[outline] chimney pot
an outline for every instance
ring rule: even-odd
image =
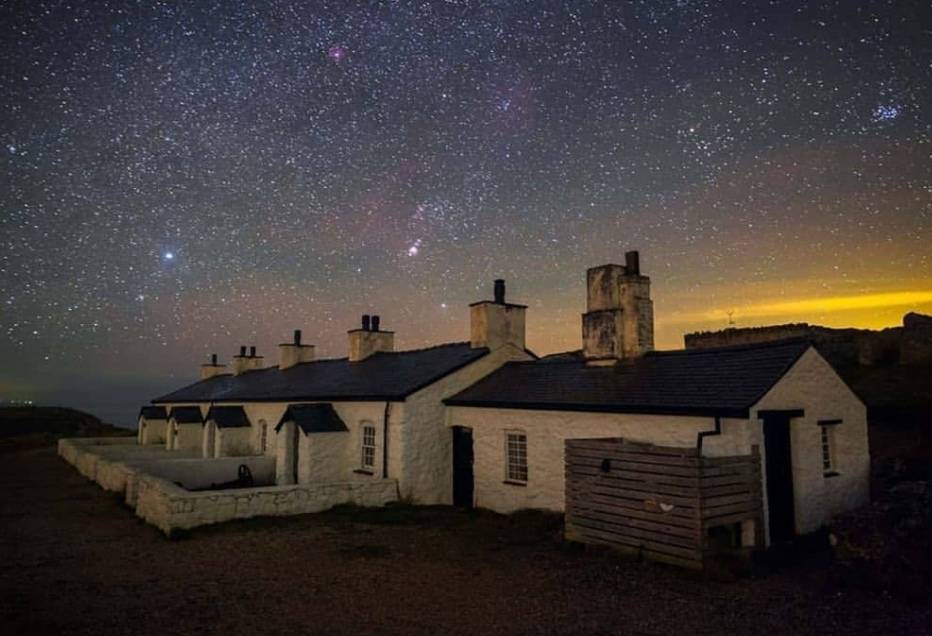
[[[372,330],[377,332],[380,331],[380,315],[374,315],[371,320],[371,324]]]
[[[494,302],[497,304],[505,304],[505,283],[504,279],[496,279],[494,282]]]
[[[300,345],[301,341],[302,333],[300,329],[295,329],[294,331],[294,335],[293,340],[295,345]]]
[[[240,349],[240,357],[245,357],[247,348],[246,346],[241,346]]]
[[[255,357],[256,355],[256,346],[250,346],[249,353],[249,357]]]
[[[640,275],[639,260],[639,251],[629,251],[625,253],[625,273],[628,275]]]
[[[364,314],[363,316],[362,314],[362,329],[365,331],[370,331],[371,329],[370,321],[370,317],[368,314]]]

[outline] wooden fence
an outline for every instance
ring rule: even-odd
[[[760,460],[758,448],[754,446],[749,456],[699,457],[697,449],[654,446],[611,437],[611,439],[567,439],[565,449],[566,471],[566,537],[570,540],[608,545],[621,550],[637,552],[648,558],[700,569],[710,553],[709,529],[754,521],[752,542],[755,547],[763,546]]]

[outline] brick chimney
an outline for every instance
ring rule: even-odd
[[[493,350],[506,344],[510,344],[521,350],[525,350],[525,323],[526,305],[507,303],[505,299],[505,281],[501,279],[494,280],[493,299],[470,304],[470,343],[472,348],[486,347]]]
[[[315,349],[314,345],[302,344],[301,340],[302,334],[301,330],[295,329],[293,336],[293,341],[290,343],[283,343],[279,345],[279,369],[284,370],[301,363],[313,361],[315,354]]]
[[[210,362],[205,364],[200,365],[200,379],[203,380],[222,374],[226,372],[226,366],[224,365],[218,364],[217,356],[216,352],[210,356]]]
[[[256,346],[250,346],[248,352],[246,346],[241,346],[239,354],[233,357],[232,362],[232,371],[234,375],[239,375],[248,371],[262,368],[264,357],[256,355]]]
[[[378,315],[371,316],[363,314],[360,328],[349,331],[349,362],[356,362],[364,360],[373,354],[379,352],[392,352],[394,348],[394,332],[380,330],[380,319]]]
[[[588,364],[595,365],[611,365],[621,359],[636,357],[653,350],[653,310],[650,295],[650,278],[640,274],[639,253],[632,251],[625,253],[625,265],[608,264],[587,270],[587,311],[582,317],[583,352]]]

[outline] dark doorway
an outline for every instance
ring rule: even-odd
[[[473,504],[474,483],[473,466],[473,442],[472,429],[458,426],[453,428],[453,502],[455,506],[471,508]]]
[[[768,505],[770,541],[772,545],[792,540],[795,534],[795,518],[790,425],[791,419],[797,415],[795,411],[773,411],[759,414],[763,421],[766,469],[766,485]]]
[[[291,468],[294,484],[299,484],[299,460],[300,438],[300,428],[296,422],[292,422],[292,438],[291,442],[292,446],[292,464]]]

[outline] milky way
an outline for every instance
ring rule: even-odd
[[[380,313],[403,348],[468,337],[466,304],[488,296],[493,277],[507,278],[510,298],[529,304],[529,343],[541,352],[578,347],[584,270],[638,248],[653,283],[660,346],[678,347],[684,330],[723,327],[726,314],[741,325],[790,319],[875,325],[892,323],[908,307],[894,305],[837,313],[764,316],[753,307],[870,294],[910,293],[932,306],[932,275],[930,117],[932,98],[932,11],[926,2],[371,2],[50,2],[30,0],[0,7],[3,59],[0,230],[0,398],[79,402],[105,412],[190,380],[208,352],[227,357],[241,344],[255,344],[275,362],[272,346],[300,327],[323,355],[344,355],[346,332],[363,312]]]

